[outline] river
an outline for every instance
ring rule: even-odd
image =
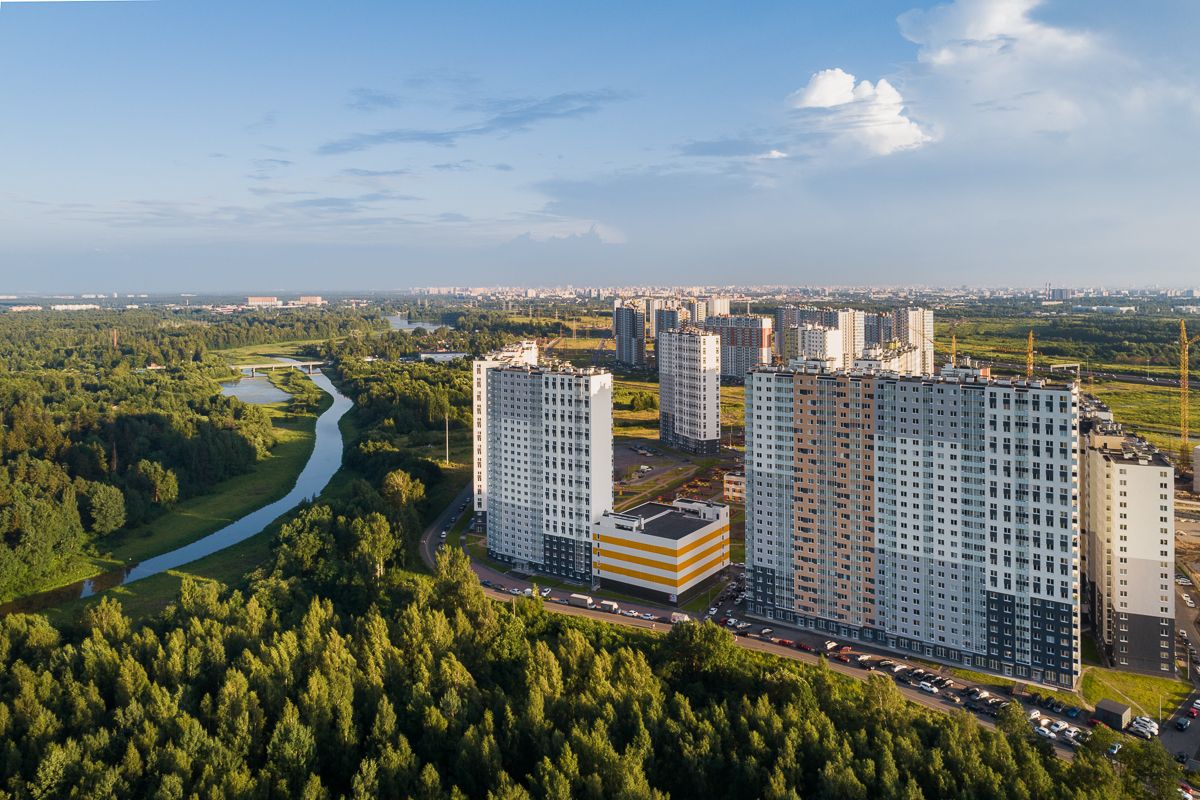
[[[16,599],[0,606],[0,613],[41,611],[80,597],[87,597],[113,587],[130,583],[182,566],[241,542],[260,532],[276,519],[302,502],[319,494],[342,465],[343,443],[339,420],[353,406],[353,401],[341,394],[324,374],[318,372],[309,376],[317,386],[333,397],[333,404],[316,420],[314,450],[288,495],[242,517],[220,529],[189,544],[133,565],[66,586]]]

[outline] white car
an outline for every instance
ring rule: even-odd
[[[739,621],[734,618],[730,618],[725,622],[726,626],[731,628],[736,627]],[[1200,703],[1200,701],[1197,702]]]
[[[714,607],[708,609],[707,614],[709,616],[714,616],[718,613],[718,609]]]
[[[541,597],[546,598],[550,595],[552,590],[549,588],[543,588],[540,592]]]
[[[1051,740],[1056,740],[1057,736],[1049,730],[1043,727],[1037,727],[1035,730],[1035,734],[1044,738]]]
[[[640,614],[643,620],[652,621],[656,619],[655,615],[648,612]]]
[[[1031,722],[1037,720],[1042,716],[1040,710],[1035,708],[1030,711],[1028,717]]]
[[[1050,725],[1050,729],[1053,733],[1057,734],[1065,730],[1069,727],[1068,723],[1061,721],[1055,721]]]
[[[927,681],[923,681],[918,684],[919,689],[927,693],[936,695],[940,692],[937,687]]]

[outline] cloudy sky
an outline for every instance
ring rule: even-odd
[[[386,0],[151,0],[147,2],[0,2],[0,294],[18,291],[399,288],[413,285],[780,282],[791,283],[1200,285],[1200,5],[1192,0],[1029,0],[733,2],[401,3]]]

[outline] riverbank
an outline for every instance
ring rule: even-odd
[[[261,406],[271,418],[277,442],[267,458],[257,463],[252,470],[217,484],[207,493],[181,502],[160,517],[135,529],[118,531],[94,542],[94,554],[82,556],[64,567],[54,578],[14,599],[57,589],[110,572],[186,545],[203,538],[253,510],[278,500],[290,490],[314,449],[316,419],[332,402],[332,398],[321,392],[323,398],[315,414],[296,415],[287,412],[287,402]]]
[[[247,576],[270,558],[272,541],[280,527],[291,515],[289,511],[282,513],[259,531],[242,541],[178,567],[127,584],[119,585],[97,594],[67,601],[43,612],[56,625],[69,624],[76,621],[92,606],[107,596],[120,601],[125,614],[135,620],[158,614],[178,599],[184,579],[215,583],[236,589],[244,588],[248,583]],[[344,495],[351,487],[352,479],[348,472],[340,466],[314,500],[320,502]],[[338,420],[338,430],[343,443],[353,442],[358,430],[355,420],[355,409],[351,409]],[[323,399],[317,415],[323,414],[333,403],[333,397],[323,390]],[[315,425],[315,418],[306,417],[310,429]],[[338,390],[342,390],[331,378],[330,383]],[[311,455],[315,440],[307,448]],[[250,510],[262,507],[257,503]]]

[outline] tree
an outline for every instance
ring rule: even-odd
[[[395,552],[398,545],[387,519],[382,514],[372,513],[363,518],[356,518],[351,523],[351,532],[355,540],[354,553],[357,559],[365,566],[368,576],[377,580],[383,576],[385,565]]]
[[[123,493],[117,488],[108,484],[96,482],[87,487],[86,497],[90,522],[89,528],[95,534],[104,535],[112,532],[124,526],[126,519],[125,499]]]
[[[162,505],[172,505],[177,501],[179,490],[177,477],[174,472],[164,467],[158,462],[143,459],[137,463],[137,475],[148,489],[151,498],[154,503]]]
[[[414,478],[407,472],[401,469],[397,469],[387,473],[383,480],[381,491],[384,497],[395,509],[399,510],[416,505],[425,499],[425,485],[419,480]]]

